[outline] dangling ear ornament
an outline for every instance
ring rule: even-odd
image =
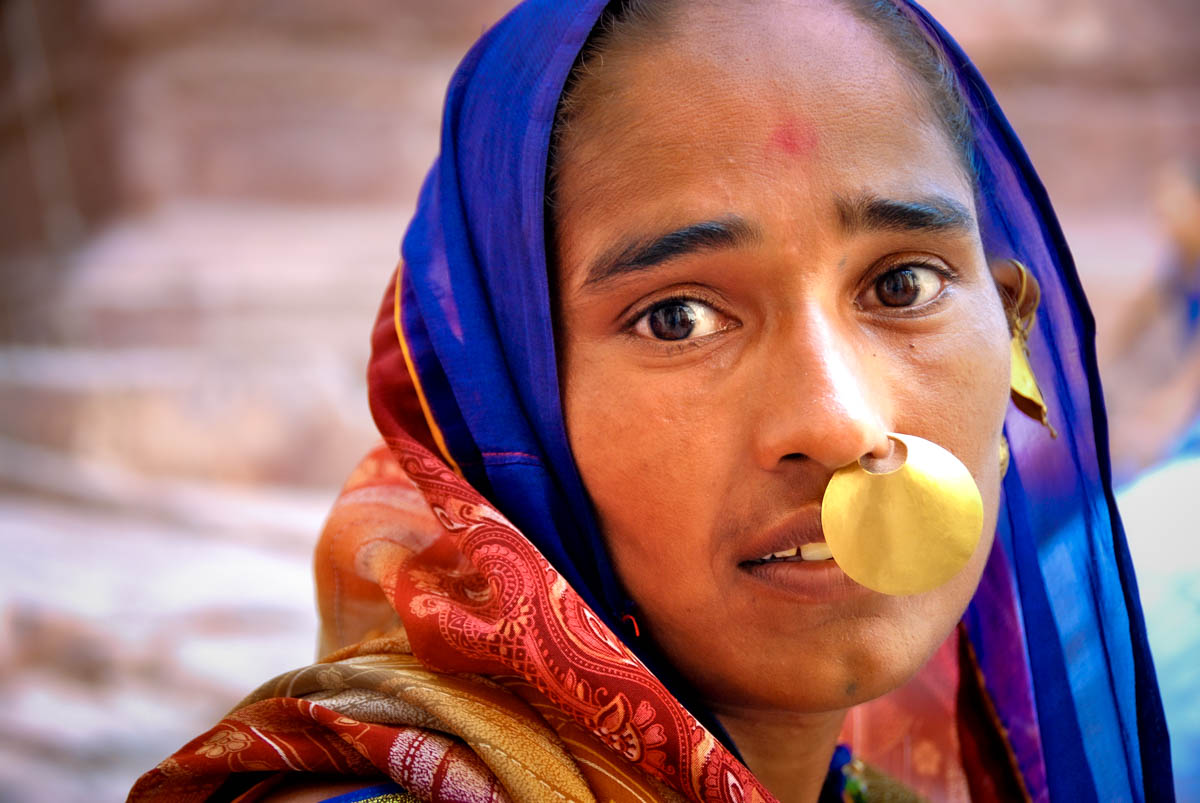
[[[1049,421],[1047,407],[1030,363],[1028,341],[1036,319],[1036,309],[1040,300],[1040,292],[1035,282],[1030,281],[1029,270],[1020,262],[1014,259],[1009,261],[1017,268],[1020,282],[1016,297],[1008,307],[1009,323],[1011,338],[1011,397],[1015,406],[1028,417],[1040,423],[1048,429],[1052,439],[1058,435]]]
[[[865,458],[837,470],[826,488],[821,509],[823,533],[837,565],[855,582],[881,593],[898,596],[923,593],[941,586],[962,571],[974,552],[982,535],[983,509],[980,492],[969,470],[951,453],[937,444],[913,435],[890,433],[892,456],[881,459]]]

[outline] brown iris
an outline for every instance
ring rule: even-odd
[[[650,330],[656,338],[663,340],[683,340],[691,334],[696,324],[696,315],[690,305],[678,301],[666,303],[655,308],[650,312],[649,319]]]
[[[911,306],[919,298],[921,291],[919,278],[915,270],[911,268],[901,268],[889,272],[877,280],[875,288],[880,302],[886,306],[893,307]]]

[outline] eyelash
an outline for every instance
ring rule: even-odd
[[[931,307],[938,305],[945,299],[945,293],[949,286],[959,278],[959,274],[947,265],[920,257],[902,257],[885,261],[869,274],[855,300],[856,307],[863,308],[859,300],[864,295],[875,287],[883,277],[894,271],[906,268],[920,268],[932,271],[940,276],[945,283],[935,298],[918,307],[885,307],[887,316],[914,317],[928,313]]]
[[[639,322],[658,307],[675,303],[694,303],[706,305],[723,317],[732,318],[723,309],[720,302],[711,297],[693,290],[681,291],[652,300],[640,305],[626,317],[621,325],[621,332],[639,341],[646,339],[636,334],[635,330]],[[707,341],[710,336],[703,336],[696,338],[688,338],[676,341],[662,340],[653,341],[658,347],[677,351],[701,345]],[[732,327],[725,327],[722,331]]]

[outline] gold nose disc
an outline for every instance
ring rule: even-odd
[[[902,446],[894,452],[905,452],[901,466],[874,471],[860,461],[837,470],[824,493],[821,512],[824,535],[836,563],[854,581],[873,590],[890,595],[908,595],[926,592],[944,584],[964,568],[980,540],[983,518],[982,498],[970,472],[953,454],[934,443],[912,435],[892,433],[888,437]]]

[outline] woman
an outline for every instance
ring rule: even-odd
[[[905,763],[951,767],[927,793],[957,799],[1169,799],[1165,730],[1124,543],[1112,507],[1088,312],[1052,213],[1032,170],[978,75],[942,30],[916,7],[880,2],[543,2],[523,3],[470,52],[449,88],[442,144],[375,331],[369,386],[373,411],[386,442],[347,484],[316,555],[326,660],[267,684],[226,719],[141,780],[130,798],[363,799],[390,793],[423,799],[820,800],[898,793],[838,747],[840,731],[853,738],[868,699],[932,746]],[[912,435],[948,450],[978,488],[979,534],[953,572],[919,593],[881,594],[849,579],[825,518],[832,481],[847,466],[889,472]],[[873,562],[880,585],[923,572],[896,555]],[[368,778],[319,785],[296,770]],[[354,791],[373,776],[389,775],[400,786]],[[1045,400],[1022,369],[1027,344]],[[894,515],[868,500],[850,514]],[[913,707],[913,690],[935,694]]]

